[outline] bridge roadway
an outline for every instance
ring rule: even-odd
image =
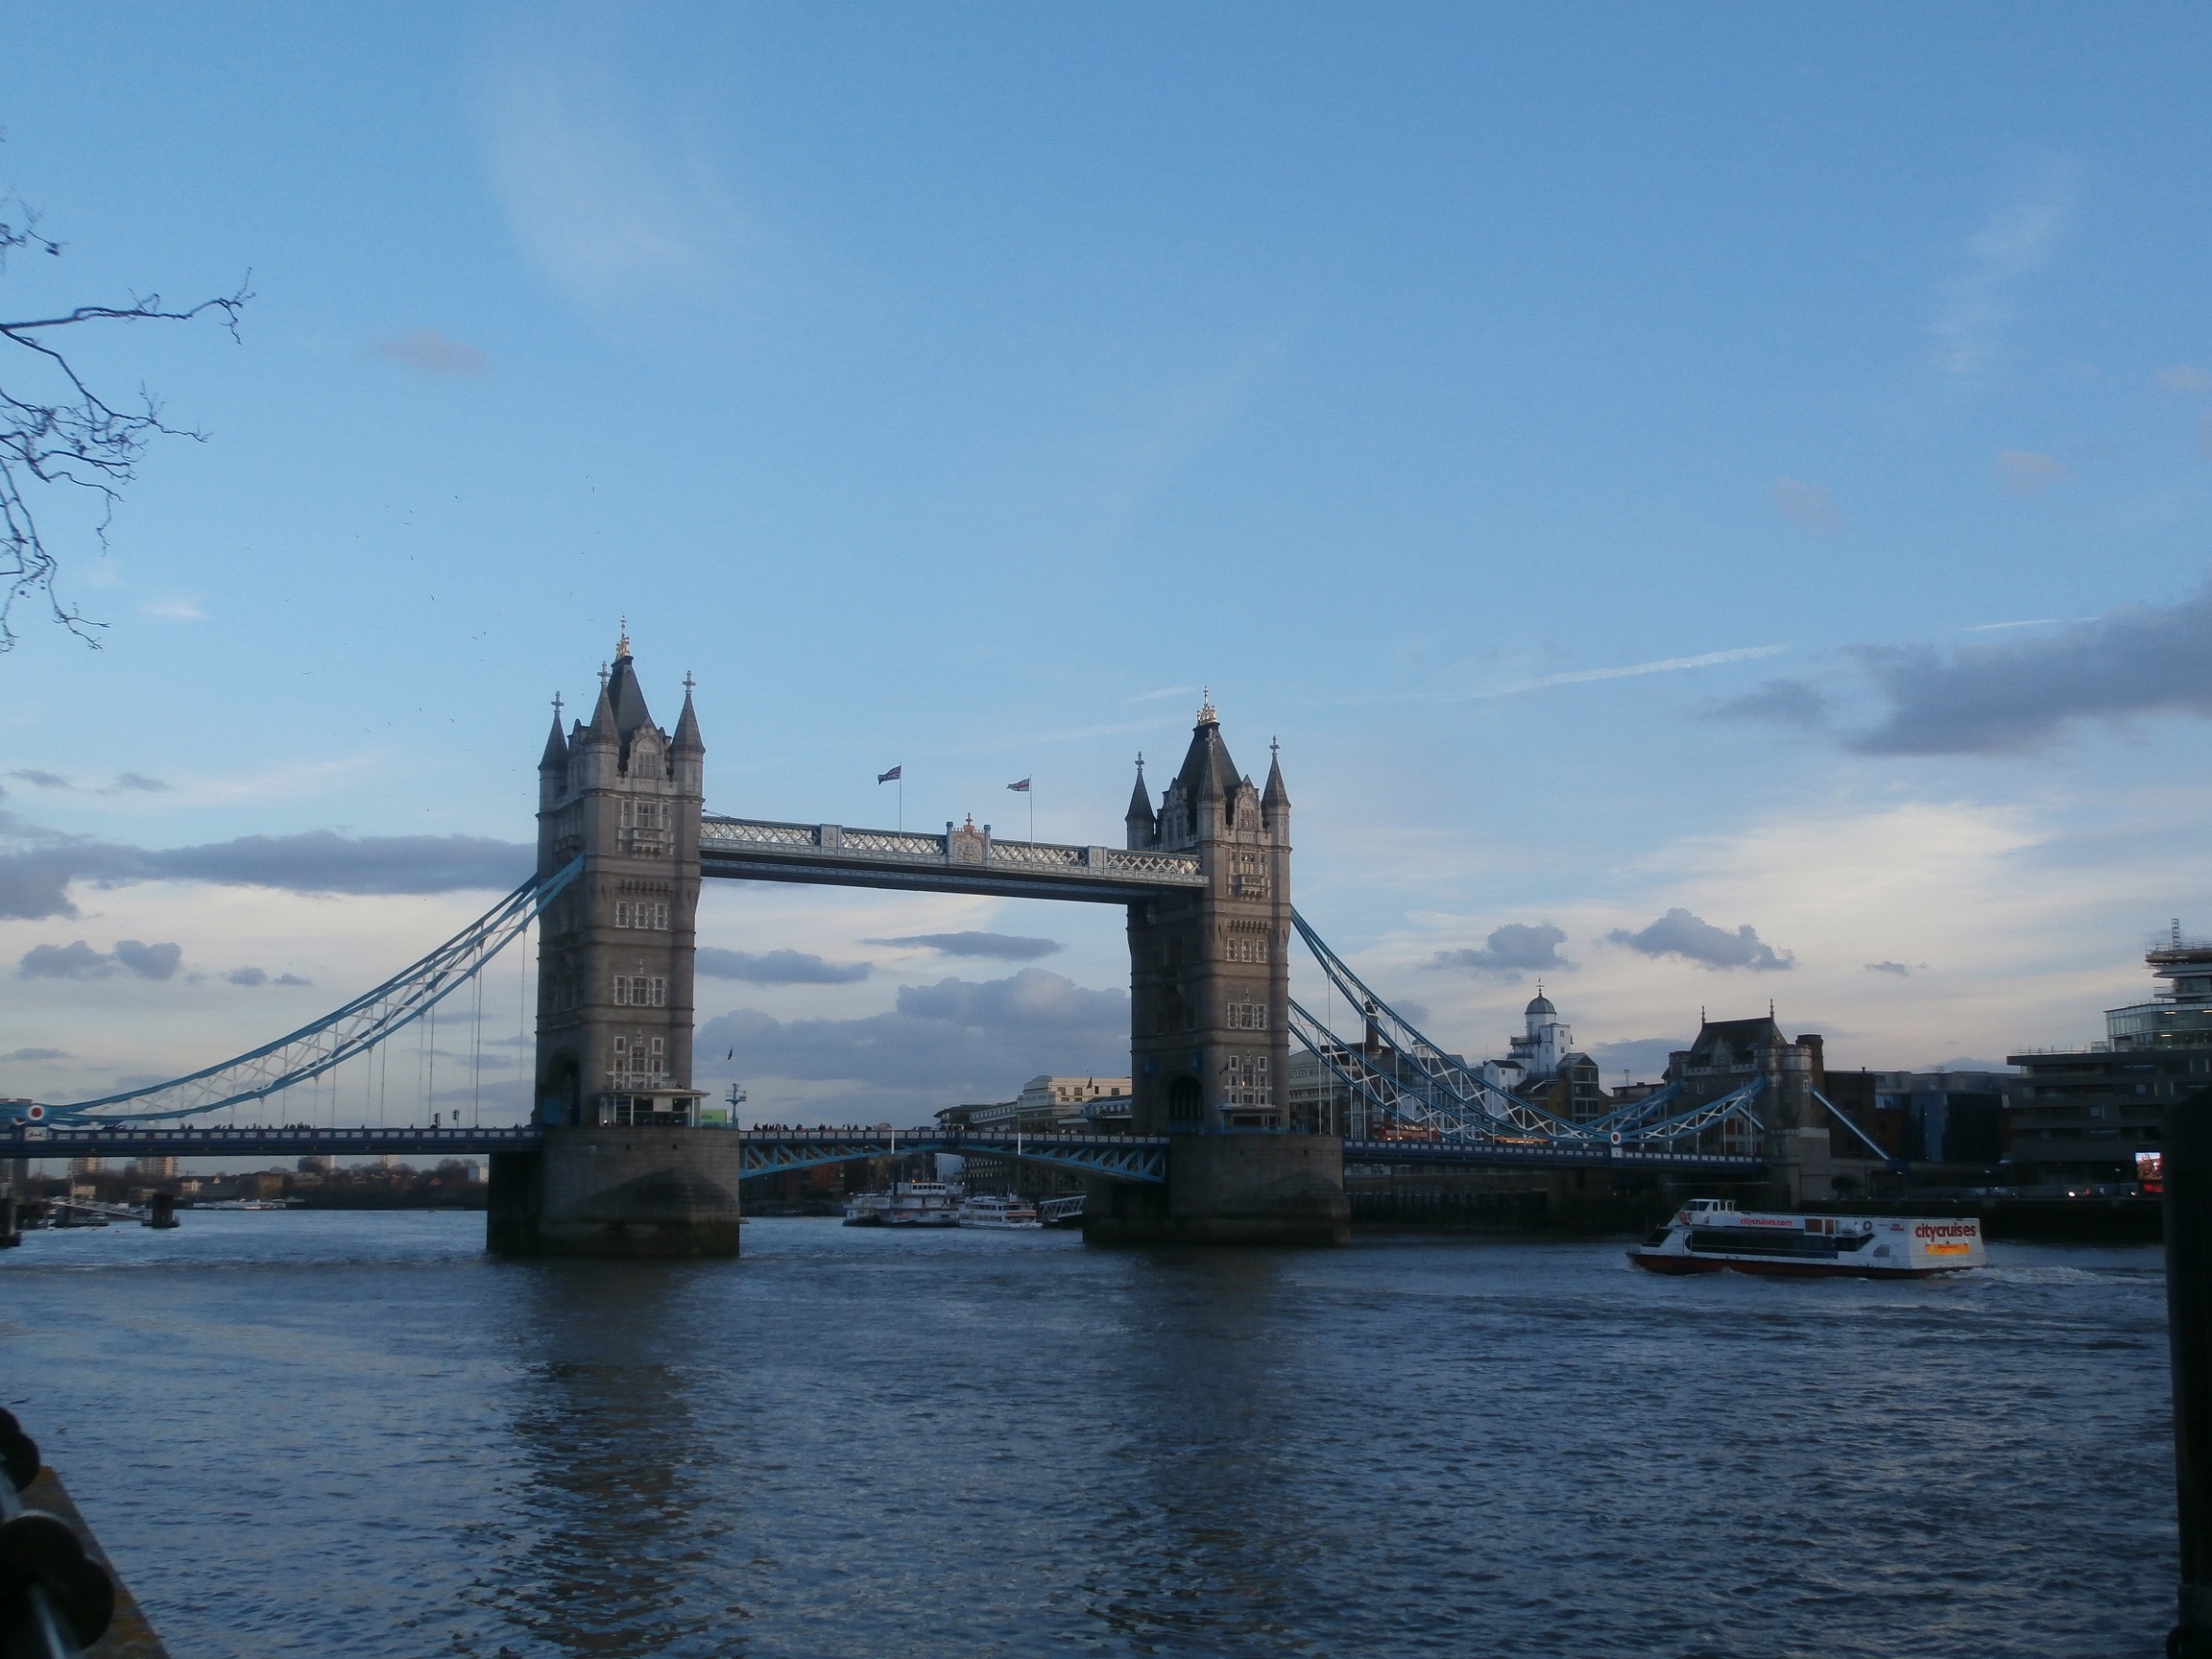
[[[0,1134],[0,1158],[276,1157],[464,1156],[536,1149],[543,1137],[536,1125],[467,1128],[276,1126],[203,1127],[162,1125],[151,1127],[26,1128]],[[926,1152],[1000,1157],[1136,1183],[1166,1183],[1168,1138],[1089,1134],[1015,1134],[926,1126],[909,1128],[734,1130],[743,1145],[740,1167],[746,1178],[830,1164]],[[1626,1170],[1735,1177],[1758,1176],[1766,1165],[1756,1158],[1613,1146],[1484,1144],[1417,1140],[1345,1141],[1345,1166]]]

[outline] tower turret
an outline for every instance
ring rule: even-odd
[[[1270,740],[1271,765],[1261,802],[1262,810],[1267,829],[1279,839],[1287,840],[1290,802],[1280,767],[1279,742]]]
[[[1137,774],[1129,805],[1125,814],[1127,830],[1127,845],[1131,850],[1151,848],[1157,843],[1159,834],[1158,819],[1150,803],[1144,777],[1142,754],[1137,758]]]

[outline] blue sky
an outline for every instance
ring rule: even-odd
[[[49,515],[68,597],[109,626],[94,654],[21,607],[0,672],[0,1092],[60,1099],[246,1047],[373,983],[488,905],[497,848],[396,878],[402,835],[524,841],[550,695],[585,696],[625,613],[662,722],[695,672],[715,810],[868,824],[893,815],[877,772],[904,764],[907,822],[1027,822],[1005,781],[1033,775],[1041,836],[1112,837],[1138,753],[1171,763],[1210,685],[1234,754],[1256,774],[1278,736],[1297,810],[1297,902],[1322,931],[1455,1047],[1499,1051],[1538,970],[1586,1046],[1644,1071],[1709,1008],[1824,1031],[1837,1064],[1913,1066],[2098,1035],[2101,1008],[2140,995],[2144,938],[2176,915],[2212,930],[2203,717],[2212,710],[2210,21],[2185,8],[340,8],[19,15],[0,73],[0,171],[66,249],[0,275],[0,316],[157,289],[172,301],[252,286],[238,344],[212,327],[122,329],[83,346],[85,367],[121,393],[144,383],[210,442],[157,446],[99,553],[66,505]],[[767,1116],[1006,1095],[1032,1070],[1114,1067],[1122,945],[1113,912],[781,889],[711,893],[702,940],[749,959],[796,951],[845,973],[703,978],[701,1003]],[[1055,940],[1027,958],[867,943],[962,931]],[[320,834],[259,886],[232,840]],[[871,1072],[887,1034],[912,1064]]]

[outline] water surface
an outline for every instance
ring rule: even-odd
[[[218,1655],[1426,1654],[2152,1656],[2170,1621],[2174,1543],[2162,1280],[2157,1251],[1992,1247],[1989,1272],[1919,1284],[1655,1278],[1626,1268],[1618,1244],[1372,1239],[1334,1253],[1097,1251],[1069,1234],[891,1233],[810,1220],[756,1220],[735,1263],[499,1262],[482,1255],[480,1214],[187,1213],[181,1229],[36,1234],[0,1259],[0,1394],[42,1442],[180,1659]]]

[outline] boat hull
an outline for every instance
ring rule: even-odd
[[[1923,1279],[1966,1269],[1962,1266],[1891,1266],[1830,1262],[1721,1257],[1710,1254],[1691,1256],[1632,1249],[1626,1252],[1629,1262],[1647,1271],[1674,1277],[1732,1271],[1764,1276],[1799,1278]]]

